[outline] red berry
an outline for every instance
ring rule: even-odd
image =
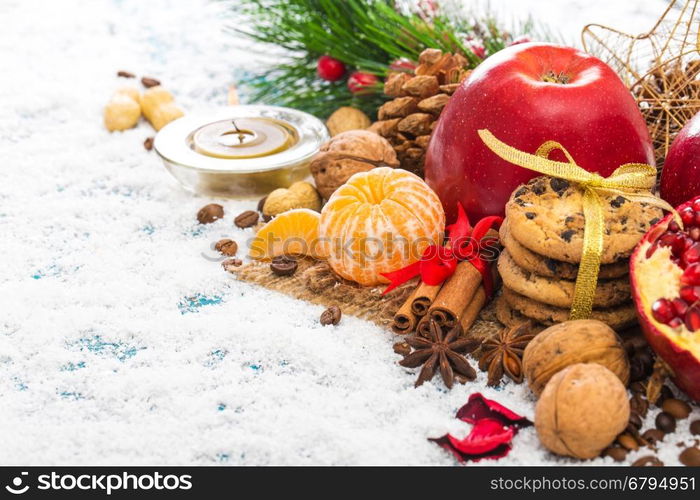
[[[697,304],[690,307],[686,313],[684,323],[688,330],[693,331],[700,329],[700,305]]]
[[[394,61],[390,64],[389,69],[392,71],[400,72],[413,73],[418,65],[415,62],[405,58],[401,58]]]
[[[700,263],[695,263],[688,266],[684,271],[681,277],[681,283],[685,285],[700,285]]]
[[[687,304],[692,304],[699,300],[700,300],[700,286],[683,286],[680,290],[680,298],[684,300]]]
[[[350,75],[347,83],[349,90],[354,94],[365,94],[372,93],[378,85],[379,81],[376,75],[360,72],[355,72]]]
[[[671,244],[672,254],[677,257],[681,257],[684,253],[686,249],[686,236],[682,233],[671,233],[674,234],[674,238]]]
[[[693,210],[697,212],[700,211],[700,199],[695,199],[692,204],[692,206]]]
[[[693,224],[695,219],[695,212],[692,207],[684,207],[679,213],[684,226],[689,226]]]
[[[652,305],[651,311],[652,311],[653,318],[662,323],[667,324],[675,317],[675,313],[674,308],[670,300],[662,298],[655,301]]]
[[[327,81],[336,81],[342,78],[346,71],[345,65],[340,61],[327,55],[324,55],[319,58],[317,65],[318,76]]]
[[[693,263],[700,262],[700,242],[693,242],[682,254],[681,262],[684,268]]]

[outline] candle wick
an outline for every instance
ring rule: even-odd
[[[239,143],[241,144],[243,143],[245,138],[245,134],[238,128],[235,122],[235,120],[232,120],[232,123],[234,127],[234,129],[238,134]]]

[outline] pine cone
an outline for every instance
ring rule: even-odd
[[[389,74],[384,86],[384,93],[394,99],[383,104],[378,111],[378,120],[367,129],[388,139],[395,151],[402,168],[413,172],[422,177],[425,154],[434,125],[451,96],[471,71],[467,69],[467,60],[459,54],[444,53],[437,49],[427,49],[419,56],[419,64],[413,74],[398,72]]]

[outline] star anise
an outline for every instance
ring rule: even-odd
[[[533,323],[527,320],[515,326],[505,328],[497,335],[484,341],[481,346],[481,355],[479,359],[479,369],[488,372],[488,386],[496,386],[500,383],[504,373],[516,383],[522,383],[523,377],[522,356],[525,348],[536,334],[532,333]]]
[[[474,380],[476,376],[475,370],[471,366],[468,361],[461,353],[473,352],[479,345],[478,341],[466,338],[460,338],[462,328],[458,325],[445,334],[442,329],[434,320],[430,320],[429,329],[429,338],[424,338],[416,335],[407,337],[406,342],[415,350],[398,363],[403,367],[414,368],[423,365],[415,385],[416,387],[433,378],[438,368],[446,387],[451,388],[455,379],[455,372],[468,380]]]

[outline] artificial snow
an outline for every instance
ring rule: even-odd
[[[243,250],[253,232],[235,228],[231,220],[241,211],[254,208],[256,201],[217,200],[225,206],[226,218],[204,227],[195,223],[196,210],[213,200],[188,194],[169,176],[155,153],[145,151],[142,142],[155,133],[146,122],[124,133],[108,133],[102,125],[102,108],[118,85],[139,83],[114,76],[121,69],[159,78],[187,111],[201,111],[226,104],[227,86],[258,66],[262,58],[250,53],[238,38],[225,33],[225,2],[148,0],[46,2],[19,0],[2,2],[0,41],[0,155],[3,175],[0,184],[0,401],[0,464],[455,464],[453,457],[425,438],[451,433],[463,437],[470,427],[453,417],[470,393],[477,391],[532,419],[535,401],[525,385],[506,383],[499,389],[487,388],[483,372],[475,382],[447,391],[439,378],[414,390],[415,373],[399,366],[391,345],[398,339],[375,325],[346,316],[336,328],[319,326],[320,308],[238,281],[222,270],[212,244],[225,236],[236,240]],[[639,21],[643,30],[663,8],[663,2],[595,2],[585,1],[554,2],[545,12],[574,44],[585,17],[608,23]],[[540,446],[533,427],[519,431],[511,454],[495,464],[581,463],[553,456]],[[692,443],[685,419],[658,452],[665,464],[677,464],[678,442]],[[539,7],[540,1],[518,2],[518,12]],[[647,418],[645,427],[652,425],[656,409]],[[641,451],[629,455],[629,461],[649,452]],[[610,458],[587,463],[611,464]],[[588,10],[593,3],[605,8]],[[491,2],[500,10],[504,2]]]

